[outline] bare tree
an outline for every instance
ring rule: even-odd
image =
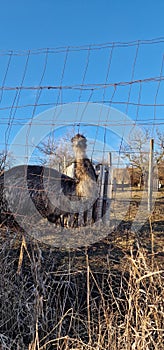
[[[41,163],[61,171],[64,171],[65,166],[67,166],[73,159],[73,155],[71,143],[71,139],[73,135],[73,132],[68,132],[63,136],[57,140],[54,139],[54,135],[50,135],[47,139],[37,146],[37,148],[40,154],[39,158]]]
[[[6,170],[10,169],[13,165],[15,160],[14,159],[13,155],[9,152],[5,150],[1,150],[0,153],[0,175]]]
[[[128,144],[124,144],[123,150],[124,154],[124,157],[127,159],[128,163],[141,170],[142,170],[143,166],[147,165],[148,161],[148,150],[146,146],[148,145],[149,135],[149,133],[146,129],[142,134],[138,131],[134,131],[129,137]]]
[[[142,185],[147,176],[148,171],[149,157],[149,141],[151,137],[150,132],[150,131],[146,129],[141,132],[135,130],[129,137],[128,144],[124,144],[123,149],[123,156],[127,161],[129,166],[136,169],[135,170],[137,174],[138,172],[138,176],[140,179],[140,186]],[[162,133],[158,130],[156,130],[156,136],[155,140],[156,148],[154,154],[154,163],[155,165],[160,164],[163,158],[164,154],[164,134]]]
[[[159,129],[156,130],[157,136],[157,142],[158,148],[156,152],[156,158],[157,164],[160,164],[163,160],[164,162],[164,132],[159,131]]]

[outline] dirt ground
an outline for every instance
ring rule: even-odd
[[[150,255],[154,254],[159,263],[163,265],[164,259],[164,190],[162,189],[158,192],[154,192],[153,197],[151,214],[148,212],[147,203],[147,193],[143,191],[133,188],[132,191],[117,191],[112,200],[110,206],[110,212],[107,214],[105,222],[100,222],[88,227],[83,227],[76,229],[70,229],[57,228],[51,225],[44,219],[37,223],[37,226],[34,218],[30,221],[31,228],[25,236],[26,240],[29,241],[35,239],[39,242],[44,249],[56,250],[63,253],[68,251],[75,252],[85,251],[86,248],[91,252],[91,256],[96,256],[96,260],[100,255],[100,260],[111,248],[118,252],[122,251],[126,252],[133,248],[138,244],[145,248]],[[7,236],[7,240],[12,233],[13,232],[17,233],[13,242],[15,248],[20,247],[21,239],[23,232],[18,229],[7,229],[1,226],[1,233],[0,240],[2,245]],[[29,228],[29,221],[27,226]]]

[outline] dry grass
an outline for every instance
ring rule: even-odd
[[[28,238],[23,239],[20,233],[13,233],[5,228],[1,228],[0,258],[1,256],[0,273],[1,312],[0,319],[0,350],[8,350],[69,350],[73,349],[88,350],[163,350],[163,335],[164,313],[163,304],[164,290],[163,286],[164,273],[163,262],[161,217],[158,221],[155,217],[148,221],[138,236],[125,229],[115,230],[109,237],[87,249],[80,249],[67,251],[50,248]]]

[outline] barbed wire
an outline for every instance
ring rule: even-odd
[[[77,90],[91,90],[106,89],[110,87],[124,86],[136,84],[141,83],[160,82],[164,80],[164,76],[158,76],[156,77],[146,78],[144,79],[140,79],[132,81],[123,81],[112,83],[106,84],[102,83],[98,84],[93,84],[73,85],[67,85],[61,86],[63,85],[51,86],[49,85],[45,86],[41,85],[37,86],[5,86],[1,87],[0,85],[0,90],[8,91],[27,90],[62,90],[70,90],[68,89]]]

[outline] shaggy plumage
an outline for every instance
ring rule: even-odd
[[[70,208],[69,201],[75,198],[76,192],[76,180],[64,175],[53,169],[47,168],[41,166],[33,165],[26,166],[22,165],[13,168],[4,173],[0,178],[0,218],[1,222],[7,219],[11,218],[12,214],[22,216],[27,214],[33,216],[34,206],[42,216],[52,222],[56,222],[60,219],[60,215],[68,211]]]
[[[75,155],[75,175],[73,179],[64,174],[59,173],[57,170],[35,165],[26,166],[22,165],[10,169],[0,176],[0,222],[6,221],[10,222],[13,217],[23,220],[24,217],[32,218],[37,211],[45,218],[54,223],[59,223],[64,226],[64,220],[68,222],[68,217],[72,216],[77,218],[79,210],[86,211],[93,205],[98,195],[98,189],[96,181],[96,175],[93,167],[85,152],[86,148],[86,139],[83,135],[77,134],[72,140],[73,148]]]

